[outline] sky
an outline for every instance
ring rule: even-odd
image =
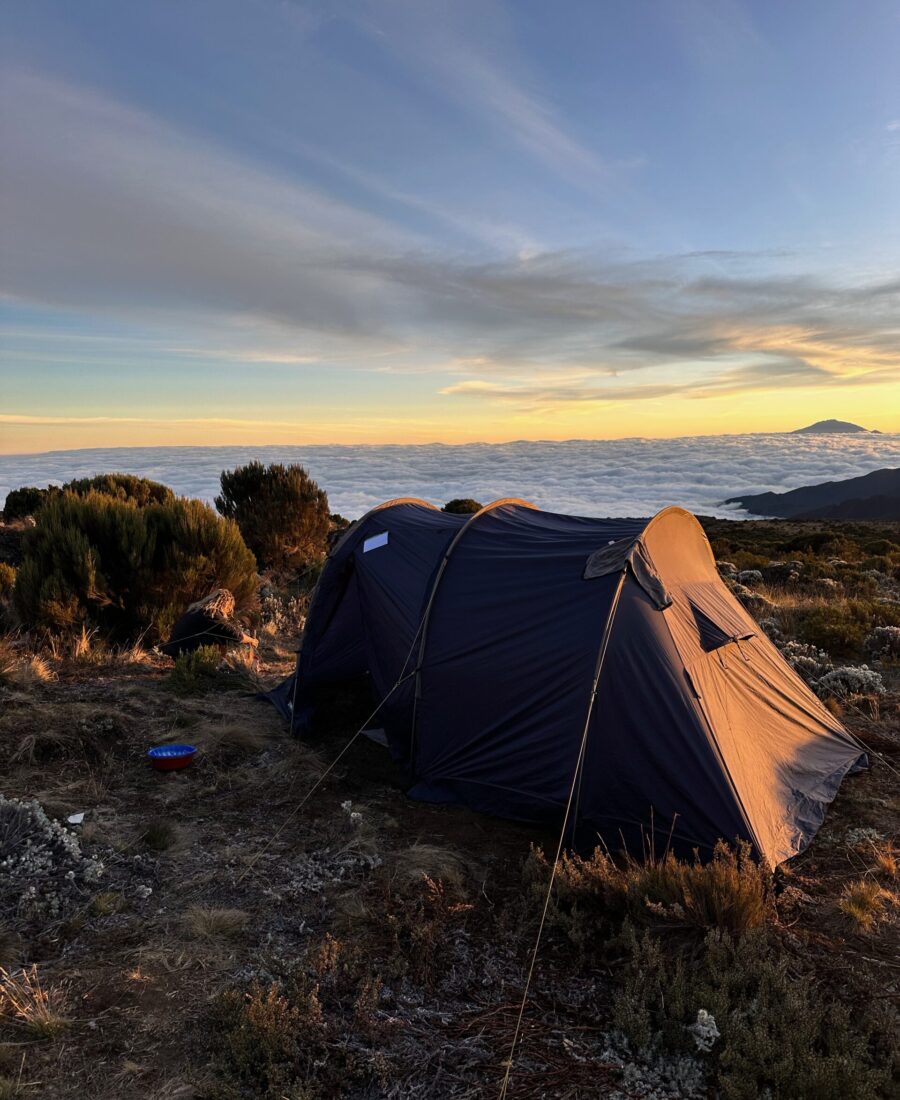
[[[900,5],[894,0],[588,0],[300,2],[293,0],[156,0],[152,2],[7,0],[0,22],[0,453],[124,445],[402,443],[625,437],[784,431],[830,416],[900,432]]]

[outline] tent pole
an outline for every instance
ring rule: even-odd
[[[577,769],[577,782],[574,806],[571,822],[570,846],[574,848],[579,809],[588,729],[591,721],[599,687],[600,678],[614,619],[627,571],[627,563],[622,569],[610,608],[599,648],[588,709],[585,732]]]

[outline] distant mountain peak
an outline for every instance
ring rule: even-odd
[[[823,420],[793,431],[788,434],[826,434],[869,433],[868,429],[854,423],[833,419]],[[881,434],[876,431],[869,434]]]

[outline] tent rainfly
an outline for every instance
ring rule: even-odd
[[[409,768],[411,798],[460,803],[500,817],[559,824],[573,789],[573,840],[641,852],[649,843],[707,857],[719,838],[748,841],[757,856],[773,867],[807,847],[845,775],[868,763],[860,747],[791,669],[720,579],[708,541],[697,519],[681,508],[667,508],[650,520],[580,518],[543,512],[521,500],[501,499],[470,516],[447,514],[418,499],[397,499],[376,507],[350,528],[333,547],[314,595],[295,674],[269,696],[300,735],[310,727],[319,686],[369,675],[392,753]]]

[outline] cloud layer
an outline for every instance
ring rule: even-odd
[[[128,448],[0,457],[0,502],[10,489],[26,484],[46,484],[114,469],[159,479],[183,494],[211,500],[218,489],[219,471],[253,459],[303,463],[326,490],[333,510],[354,518],[376,504],[395,496],[416,495],[439,505],[455,497],[473,497],[485,502],[505,496],[520,496],[547,510],[593,516],[648,516],[673,503],[703,514],[740,518],[741,512],[720,507],[722,499],[740,492],[782,491],[802,485],[857,476],[885,466],[900,466],[900,435],[866,435],[852,436],[743,435],[653,440],[577,441],[557,443],[532,442],[454,446]]]

